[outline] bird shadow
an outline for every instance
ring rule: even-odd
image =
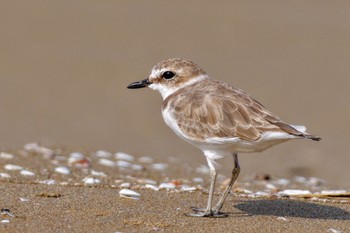
[[[350,220],[350,213],[347,211],[337,207],[306,202],[294,200],[250,200],[235,205],[235,209],[236,208],[250,215],[264,215],[286,217],[296,217],[316,219],[327,219],[346,220]]]

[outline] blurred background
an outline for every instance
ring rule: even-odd
[[[112,152],[123,151],[136,156],[151,155],[165,162],[169,156],[177,157],[180,162],[198,165],[207,163],[200,151],[178,138],[163,122],[160,111],[162,99],[158,93],[148,89],[136,90],[125,89],[129,83],[146,78],[155,64],[165,58],[180,57],[193,60],[212,76],[245,90],[288,123],[306,125],[309,132],[323,138],[322,142],[303,141],[299,140],[283,144],[259,154],[240,154],[242,176],[253,173],[265,173],[281,177],[292,177],[296,175],[319,177],[332,184],[348,187],[350,158],[349,154],[350,82],[350,1],[344,1],[205,1],[38,1],[13,1],[0,2],[0,142],[2,151],[17,149],[27,142],[39,142],[45,145],[82,147],[92,149],[104,149]],[[228,172],[230,167],[224,165],[224,171]],[[232,158],[225,158],[223,162],[228,162]]]

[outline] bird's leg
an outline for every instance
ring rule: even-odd
[[[222,207],[229,193],[233,186],[233,185],[237,178],[240,172],[240,167],[237,155],[235,152],[233,155],[234,162],[234,166],[229,184],[226,188],[220,199],[217,204],[213,209],[214,214],[219,214]]]
[[[226,217],[226,215],[218,212],[213,213],[212,206],[213,198],[215,186],[217,174],[217,172],[214,164],[213,161],[207,158],[208,163],[210,170],[210,178],[211,178],[210,182],[209,195],[207,204],[207,208],[205,210],[200,208],[193,208],[191,209],[195,211],[195,213],[186,214],[187,216],[198,217]]]

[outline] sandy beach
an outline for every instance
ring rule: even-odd
[[[0,209],[0,232],[267,232],[350,232],[349,173],[350,158],[349,151],[350,109],[347,102],[350,98],[350,45],[350,1],[344,1],[215,1],[109,1],[65,1],[14,0],[0,2]],[[169,57],[179,57],[193,60],[211,76],[246,91],[283,120],[291,124],[305,125],[310,133],[322,137],[321,141],[300,140],[284,143],[261,153],[238,154],[242,170],[223,210],[230,215],[222,219],[186,217],[192,207],[205,207],[208,196],[208,168],[202,152],[177,137],[164,123],[160,110],[162,99],[158,92],[147,89],[135,91],[126,88],[131,82],[147,78],[152,68],[158,62]],[[222,158],[219,172],[215,200],[219,197],[232,169],[232,158]],[[138,192],[140,198],[132,199],[121,196],[120,192]]]
[[[52,149],[36,144],[27,144],[23,149],[13,153],[1,153],[0,166],[5,169],[1,174],[1,215],[0,232],[167,232],[215,232],[219,231],[236,232],[349,232],[350,216],[350,193],[346,190],[330,190],[323,180],[315,178],[297,177],[290,179],[270,177],[266,174],[243,178],[234,187],[223,210],[229,216],[225,218],[201,218],[189,217],[184,214],[191,212],[191,207],[204,207],[208,196],[208,170],[204,166],[180,168],[178,161],[157,161],[151,157],[143,157],[137,158],[124,153],[113,154],[106,151],[86,152],[63,152],[60,148]],[[219,197],[228,176],[220,174],[215,199]],[[138,193],[137,197],[119,195],[124,190],[131,190]]]

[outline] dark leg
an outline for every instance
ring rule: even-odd
[[[233,168],[231,177],[229,185],[226,188],[219,201],[213,210],[214,213],[219,214],[222,207],[231,189],[232,189],[233,185],[237,178],[240,172],[240,168],[238,160],[237,153],[233,154],[234,162],[234,168]]]

